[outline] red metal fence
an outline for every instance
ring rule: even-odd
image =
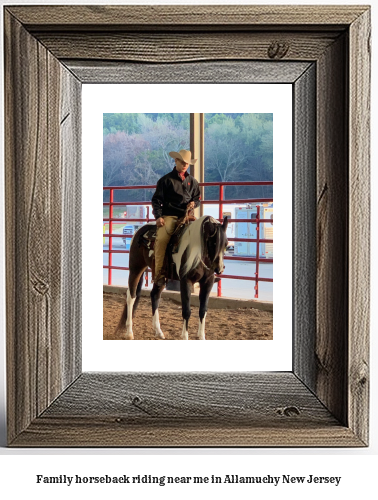
[[[109,191],[109,202],[103,202],[103,206],[109,206],[109,218],[103,218],[103,223],[109,223],[109,232],[102,236],[109,238],[109,249],[102,252],[109,254],[108,265],[103,265],[103,269],[108,269],[108,284],[112,285],[112,270],[129,270],[129,267],[112,266],[112,254],[120,253],[125,254],[129,253],[129,250],[114,250],[112,243],[113,238],[125,238],[125,234],[113,234],[113,222],[149,222],[155,219],[149,209],[152,203],[144,201],[124,202],[114,202],[114,191],[121,190],[150,189],[155,189],[157,186],[129,186],[125,187],[115,186],[108,187],[103,187],[103,191]],[[273,263],[273,259],[261,258],[260,253],[260,243],[273,243],[273,239],[264,239],[260,238],[260,226],[264,223],[272,223],[274,219],[260,219],[260,206],[257,206],[257,214],[255,219],[228,219],[229,223],[235,222],[239,222],[256,224],[256,230],[257,238],[253,239],[249,238],[231,238],[235,242],[256,242],[256,257],[224,256],[224,260],[237,261],[248,261],[256,263],[255,276],[253,277],[230,275],[222,274],[222,279],[233,279],[255,281],[255,298],[258,298],[258,286],[259,282],[272,282],[273,278],[264,278],[259,276],[259,266],[260,262],[269,263]],[[199,185],[204,187],[215,186],[219,186],[219,196],[218,200],[202,200],[201,205],[212,204],[219,205],[219,221],[223,220],[223,204],[236,204],[263,203],[273,202],[273,198],[256,198],[224,200],[224,186],[234,186],[238,185],[249,186],[270,186],[274,183],[270,181],[257,181],[255,182],[218,182],[200,183]],[[117,206],[125,206],[127,205],[140,205],[147,206],[147,217],[139,219],[137,218],[113,218],[113,208]],[[218,283],[218,297],[222,295],[221,279]],[[146,284],[148,284],[148,274],[150,270],[146,274]]]

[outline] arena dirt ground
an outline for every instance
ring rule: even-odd
[[[273,313],[249,308],[240,308],[238,309],[209,309],[206,318],[206,340],[273,340]],[[180,340],[182,326],[181,305],[163,296],[160,302],[159,310],[161,327],[167,340]],[[125,299],[121,294],[103,293],[103,340],[119,340],[115,337],[114,332],[123,311]],[[140,300],[133,324],[134,340],[155,340],[152,330],[152,315],[150,298],[142,296]],[[189,340],[197,340],[198,320],[198,307],[192,306],[192,313],[189,325]]]

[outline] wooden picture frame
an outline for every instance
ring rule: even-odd
[[[369,343],[369,188],[370,8],[361,6],[5,6],[5,115],[7,335],[7,409],[8,445],[17,447],[118,446],[265,446],[368,446]],[[195,67],[198,81],[249,81],[292,82],[294,102],[294,251],[293,370],[285,373],[81,373],[80,180],[80,89],[84,82],[167,81],[167,69]],[[243,63],[252,69],[252,76],[241,70]]]

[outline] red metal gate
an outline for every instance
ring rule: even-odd
[[[151,203],[143,201],[125,202],[114,202],[114,191],[119,190],[153,189],[157,186],[129,186],[125,187],[115,186],[103,187],[104,191],[109,191],[109,202],[104,202],[103,206],[109,206],[109,218],[103,218],[103,223],[109,223],[109,232],[102,236],[109,238],[109,249],[102,252],[109,254],[108,265],[103,265],[103,269],[108,269],[108,284],[112,285],[112,270],[124,270],[128,271],[129,267],[112,266],[112,254],[120,253],[127,254],[130,250],[114,250],[112,243],[113,238],[125,238],[124,234],[113,234],[113,222],[148,222],[155,220],[150,210]],[[260,214],[260,206],[257,206],[257,214],[255,219],[229,219],[229,223],[235,222],[248,222],[252,224],[256,224],[256,230],[257,238],[253,239],[249,238],[232,238],[232,241],[239,242],[256,242],[256,257],[234,257],[226,255],[223,259],[233,261],[247,261],[256,262],[255,277],[240,276],[223,274],[222,279],[231,279],[255,281],[255,298],[258,298],[258,288],[259,282],[273,282],[273,278],[264,278],[259,276],[259,266],[260,262],[267,263],[273,263],[273,259],[261,258],[260,253],[260,243],[273,243],[273,239],[264,239],[260,238],[260,232],[261,224],[266,223],[272,223],[274,219],[261,219]],[[223,204],[232,204],[267,203],[274,201],[272,198],[256,198],[224,200],[224,186],[234,186],[238,185],[249,186],[269,186],[273,185],[273,181],[257,181],[255,182],[218,182],[200,183],[199,185],[204,187],[215,186],[219,186],[219,196],[218,200],[202,200],[201,205],[212,204],[219,205],[219,221],[223,220]],[[113,208],[116,206],[124,206],[126,205],[142,205],[147,206],[147,217],[139,219],[137,218],[130,219],[126,218],[113,218]],[[218,281],[218,290],[217,295],[222,297],[222,280]],[[148,273],[152,271],[149,269],[146,274],[146,285],[148,285]]]

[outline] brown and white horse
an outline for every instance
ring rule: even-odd
[[[177,277],[180,281],[180,285],[182,308],[183,326],[181,338],[188,341],[188,324],[191,313],[190,300],[192,285],[197,282],[200,284],[199,302],[200,300],[198,338],[205,341],[205,320],[210,292],[213,286],[216,274],[222,274],[224,270],[223,256],[227,246],[227,239],[226,232],[228,221],[225,217],[222,224],[210,216],[203,216],[189,225],[181,237],[176,252],[172,256]],[[119,338],[129,340],[134,339],[132,327],[134,314],[140,297],[144,271],[153,265],[153,258],[152,251],[140,244],[140,237],[152,228],[152,224],[143,225],[135,234],[130,245],[129,274],[129,279],[125,305],[123,313],[115,333]],[[155,282],[151,291],[152,315],[152,324],[156,339],[165,339],[160,326],[158,307],[164,286],[157,286]]]

